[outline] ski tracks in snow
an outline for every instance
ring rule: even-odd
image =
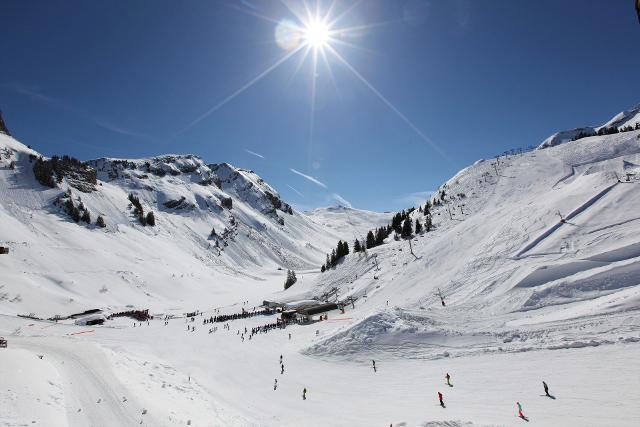
[[[114,375],[107,360],[100,350],[94,345],[74,340],[33,338],[14,339],[15,346],[29,351],[35,354],[40,354],[54,364],[63,379],[63,386],[67,410],[68,425],[74,427],[119,425],[123,426],[144,425],[161,425],[153,419],[151,414],[142,415],[143,408],[136,403],[136,397],[128,394],[124,388]]]

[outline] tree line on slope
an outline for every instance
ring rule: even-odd
[[[577,134],[571,141],[575,141],[583,138],[595,136],[601,136],[627,132],[635,130],[640,130],[640,122],[636,122],[634,126],[629,125],[619,128],[614,126],[608,127],[604,127],[600,128],[597,132],[582,131]]]
[[[410,215],[416,208],[412,208],[396,213],[389,225],[380,227],[374,230],[369,230],[364,240],[355,239],[353,246],[353,253],[361,252],[382,245],[387,237],[393,232],[402,238],[411,238],[414,234],[420,234],[424,231],[428,232],[432,230],[433,226],[431,216],[431,203],[427,201],[424,208],[420,206],[418,211],[425,216],[424,225],[417,217],[413,223]],[[336,267],[340,260],[345,256],[349,254],[349,244],[340,240],[336,248],[332,250],[331,254],[326,254],[326,262],[320,268],[321,272]],[[440,197],[444,198],[444,189]]]
[[[56,204],[61,207],[74,222],[77,223],[83,222],[87,224],[91,224],[91,215],[89,210],[80,198],[78,198],[78,205],[74,204],[73,197],[71,190],[69,189],[65,195],[56,199]],[[102,228],[106,227],[106,224],[102,216],[98,216],[95,223],[96,226]]]
[[[60,184],[65,176],[72,177],[77,180],[93,185],[97,184],[97,174],[95,170],[84,163],[73,157],[65,155],[61,157],[55,155],[48,159],[30,154],[30,161],[36,160],[33,167],[34,175],[37,181],[41,184],[48,187],[53,188]]]
[[[129,193],[128,199],[133,207],[133,214],[137,217],[139,222],[144,226],[148,225],[153,227],[156,223],[155,218],[153,211],[149,211],[145,216],[144,212],[144,208],[143,208],[139,198],[132,193]]]

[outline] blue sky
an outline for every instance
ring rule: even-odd
[[[462,168],[480,158],[491,157],[507,149],[536,144],[555,131],[605,121],[618,112],[640,102],[637,79],[640,62],[640,29],[631,0],[458,0],[336,1],[332,17],[346,12],[333,28],[358,28],[336,34],[331,45],[348,65],[327,50],[328,66],[321,61],[315,73],[315,99],[312,104],[312,54],[299,66],[300,51],[241,92],[236,92],[290,52],[274,41],[277,23],[286,19],[296,23],[296,15],[281,1],[59,1],[30,1],[4,0],[0,30],[0,104],[9,127],[18,139],[47,155],[69,154],[85,160],[101,156],[140,157],[169,153],[196,153],[209,162],[226,162],[256,171],[294,205],[304,208],[340,203],[371,210],[395,210],[411,206]],[[224,104],[202,119],[203,114],[220,103]],[[331,3],[320,2],[323,13]],[[295,12],[301,3],[289,2]]]

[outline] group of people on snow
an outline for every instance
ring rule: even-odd
[[[517,416],[528,422],[528,418],[524,415],[522,405],[519,401],[516,402],[517,408]],[[439,404],[442,408],[446,408],[444,401],[444,397],[442,392],[438,391],[437,394]],[[545,394],[545,396],[555,399],[549,392],[549,388],[546,382],[542,381],[543,386]],[[446,384],[450,387],[454,387],[451,383],[451,377],[449,373],[445,374]],[[375,368],[375,361],[374,366]]]

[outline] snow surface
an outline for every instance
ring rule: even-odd
[[[360,210],[342,206],[331,206],[333,207],[319,208],[304,213],[317,223],[343,237],[343,239],[347,240],[350,246],[355,239],[364,240],[368,231],[374,229],[390,224],[394,213],[382,213]]]
[[[570,141],[581,133],[585,133],[592,134],[598,132],[599,129],[606,128],[615,127],[619,129],[626,126],[630,126],[635,127],[636,123],[640,123],[640,104],[628,110],[621,112],[605,123],[599,126],[589,126],[557,132],[545,139],[538,147],[538,149],[547,148]]]
[[[640,163],[640,130],[580,140],[493,161],[477,162],[444,183],[444,205],[433,208],[434,230],[407,240],[388,238],[384,245],[345,257],[336,268],[320,273],[317,267],[339,238],[348,240],[386,222],[390,215],[335,208],[290,214],[273,207],[274,190],[252,173],[225,164],[209,166],[194,156],[167,156],[133,161],[136,167],[113,174],[114,159],[95,161],[100,182],[94,194],[72,190],[93,212],[106,215],[107,229],[73,223],[52,202],[68,188],[46,189],[34,180],[27,154],[36,154],[10,137],[0,136],[0,245],[10,247],[10,255],[0,255],[0,335],[7,337],[10,347],[0,350],[0,424],[35,425],[272,426],[519,426],[527,422],[516,417],[518,400],[532,424],[544,426],[640,426],[640,238],[640,176],[631,174]],[[204,317],[253,309],[266,300],[293,302],[316,298],[336,286],[339,298],[355,297],[355,308],[329,312],[329,320],[309,325],[295,325],[248,338],[239,331],[275,321],[275,314],[231,321],[227,330],[220,324],[202,325]],[[75,325],[73,319],[56,322],[18,317],[30,313],[38,317],[71,314],[94,308],[108,312],[149,308],[156,318],[147,324],[120,317],[99,326]],[[128,206],[127,194],[133,191],[157,216],[156,228],[138,225]],[[232,230],[216,249],[209,235],[211,228]],[[295,268],[299,281],[285,292],[282,288],[287,268]],[[170,172],[160,176],[145,173],[146,163]],[[541,381],[547,381],[554,399],[544,396]],[[197,310],[204,312],[192,322],[183,313]],[[231,210],[219,205],[226,196],[234,200]],[[437,405],[437,391],[443,392],[446,409]],[[179,209],[163,206],[168,200],[178,201]],[[440,304],[438,288],[446,299],[446,308]],[[453,388],[443,381],[449,371]],[[425,220],[416,210],[411,219]],[[280,354],[286,369],[281,375]]]

